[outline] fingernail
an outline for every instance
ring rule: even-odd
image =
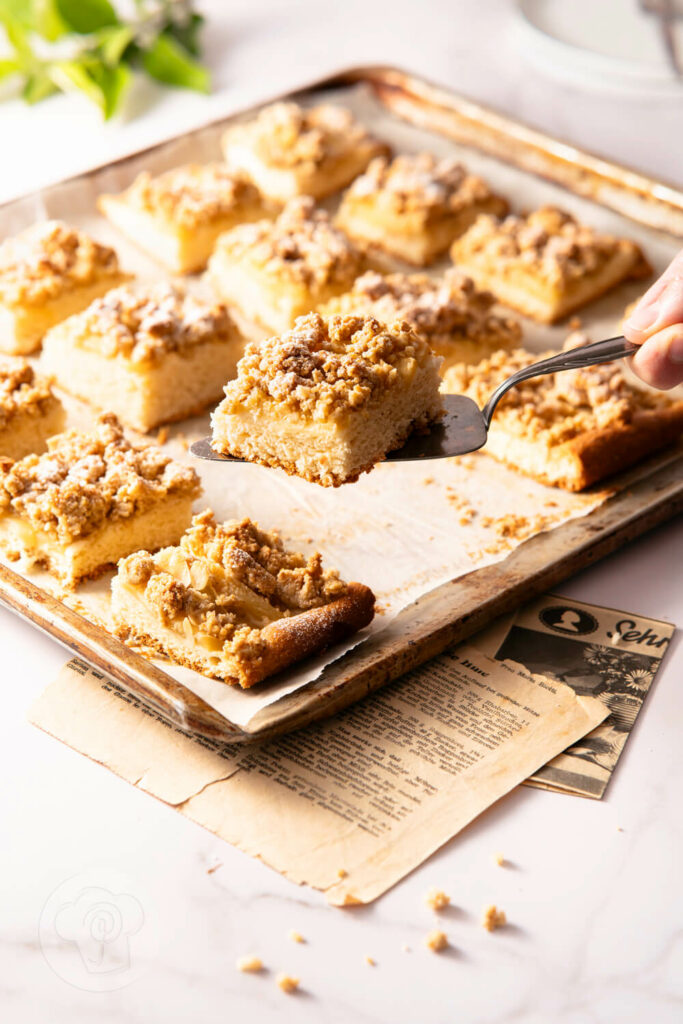
[[[656,321],[658,314],[657,306],[651,305],[639,305],[633,312],[626,321],[624,326],[636,331],[644,331],[650,328]]]
[[[667,354],[670,362],[677,364],[683,363],[683,335],[675,336],[670,343]]]

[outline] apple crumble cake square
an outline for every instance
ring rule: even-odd
[[[441,373],[456,362],[477,362],[494,351],[518,346],[521,339],[521,329],[518,322],[509,316],[496,314],[491,310],[496,300],[490,292],[478,291],[471,279],[453,267],[439,280],[420,274],[397,273],[384,276],[372,270],[357,278],[351,290],[326,304],[320,311],[322,315],[368,315],[386,323],[404,320],[428,342],[434,352],[443,358]]]
[[[640,389],[629,382],[617,361],[533,378],[511,389],[502,399],[494,414],[484,452],[544,483],[578,491],[638,462],[646,456],[676,441],[683,430],[683,402],[674,402],[658,394]],[[513,352],[499,352],[475,366],[461,365],[453,367],[445,375],[444,390],[451,393],[467,394],[482,408],[495,389],[505,378],[543,357],[520,349]],[[564,349],[587,343],[586,335],[578,334],[567,338]]]
[[[101,415],[91,433],[68,431],[49,439],[46,453],[29,455],[20,460],[0,459],[0,547],[11,561],[21,561],[25,567],[42,564],[68,589],[82,579],[98,575],[126,555],[141,548],[153,549],[177,542],[190,521],[192,501],[200,492],[199,479],[193,469],[173,461],[156,445],[133,446],[125,437],[114,414]]]
[[[415,155],[399,155],[391,161],[383,157],[374,159],[364,174],[357,178],[343,196],[336,222],[357,244],[389,254],[414,265],[422,266],[430,263],[447,250],[450,244],[469,227],[480,213],[504,214],[508,207],[504,199],[494,194],[483,180],[469,173],[457,160],[450,158],[438,160],[428,152]]]
[[[100,408],[112,411],[126,424],[144,432],[160,424],[192,416],[221,398],[225,381],[233,377],[245,343],[225,307],[193,297],[180,288],[165,284],[141,288],[123,287],[111,291],[83,311],[53,328],[44,339],[43,364],[66,391]]]
[[[25,359],[11,358],[0,359],[0,455],[15,460],[20,459],[29,454],[44,452],[48,438],[63,429],[65,417],[63,406],[52,390],[50,380],[36,375],[31,365]]]
[[[551,206],[545,206],[525,216],[508,216],[502,221],[484,214],[451,248],[452,260],[473,278],[478,287],[490,289],[503,304],[544,323],[553,323],[595,299],[625,279],[646,276],[652,271],[636,243],[599,232],[576,221],[570,214]]]
[[[373,591],[359,583],[344,583],[335,571],[323,570],[320,553],[305,555],[287,550],[277,534],[262,530],[248,518],[218,524],[209,509],[195,517],[178,545],[164,548],[155,554],[142,550],[122,560],[112,584],[112,609],[118,635],[128,643],[150,645],[174,661],[210,677],[247,688],[367,626],[374,616]]]
[[[219,162],[204,165],[190,164],[175,168],[154,177],[143,171],[123,193],[100,195],[97,207],[122,233],[174,273],[195,273],[204,268],[219,235],[238,224],[268,216],[269,208],[254,185]]]
[[[236,306],[248,320],[268,330],[282,332],[290,328],[298,316],[311,312],[334,296],[348,289],[355,278],[364,269],[361,255],[343,233],[333,226],[327,212],[316,208],[311,197],[300,197],[290,201],[275,222],[264,220],[254,224],[243,225],[221,236],[209,263],[209,275],[212,285],[223,300]]]
[[[390,147],[371,136],[346,108],[327,104],[305,109],[293,102],[281,102],[262,109],[254,120],[230,126],[221,140],[226,164],[247,175],[265,195],[274,200],[284,202],[298,195],[309,195],[315,198],[321,198],[343,188],[365,169],[372,158],[390,152]]]
[[[120,270],[117,256],[113,249],[97,242],[86,234],[70,227],[60,221],[49,221],[36,224],[16,236],[6,239],[0,246],[0,351],[13,354],[25,354],[38,349],[45,332],[56,323],[86,307],[93,299],[131,277]]]
[[[213,449],[268,466],[273,466],[325,486],[335,486],[355,480],[394,449],[401,446],[413,429],[426,429],[442,415],[439,369],[440,359],[433,354],[428,344],[403,321],[388,326],[371,317],[333,316],[326,319],[315,313],[298,319],[293,330],[259,344],[250,344],[239,364],[237,377],[226,385],[224,399],[212,415]]]

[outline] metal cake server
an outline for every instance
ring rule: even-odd
[[[447,394],[443,396],[445,411],[443,418],[426,433],[413,433],[402,447],[387,454],[386,461],[394,462],[453,457],[476,451],[485,445],[492,416],[499,401],[509,389],[528,379],[560,371],[587,367],[633,355],[639,348],[622,337],[616,337],[575,348],[536,362],[520,370],[502,382],[491,396],[482,410],[468,396]],[[242,462],[246,460],[215,452],[211,447],[211,436],[193,443],[190,450],[196,457],[215,461]]]

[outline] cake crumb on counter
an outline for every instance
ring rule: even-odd
[[[444,909],[450,905],[450,897],[443,891],[435,887],[431,887],[428,891],[425,897],[425,902],[427,906],[436,911],[439,911]]]
[[[376,962],[374,958],[366,954],[365,961],[368,966],[376,966]]]
[[[490,904],[484,909],[482,919],[482,925],[487,931],[492,932],[499,928],[504,926],[507,922],[506,915],[504,911],[498,909],[494,904]]]
[[[341,879],[347,877],[348,873],[344,868],[339,868],[337,872],[337,877]]]
[[[280,972],[276,978],[276,983],[282,991],[289,994],[293,993],[298,989],[300,982],[299,978],[291,976],[284,972]]]
[[[449,945],[447,936],[442,930],[432,930],[425,938],[425,945],[432,951],[436,953],[442,951]]]
[[[494,862],[499,866],[504,866],[505,862],[505,856],[500,852],[496,852],[493,856]]]
[[[169,430],[167,426],[162,426],[157,433],[156,440],[159,445],[163,445],[168,441],[169,435]]]
[[[292,941],[298,943],[305,943],[305,938],[297,930],[291,929],[288,933],[288,938]]]
[[[206,869],[206,874],[212,874],[218,870],[222,866],[222,862],[217,862]]]
[[[236,964],[237,971],[238,970],[245,973],[259,973],[263,968],[263,962],[259,957],[251,955],[243,956],[237,959]]]

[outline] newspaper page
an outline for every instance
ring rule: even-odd
[[[498,659],[521,664],[529,670],[570,686],[576,694],[596,697],[606,706],[610,714],[602,724],[533,775],[528,784],[599,799],[603,796],[676,628],[670,623],[549,594],[537,599],[513,615],[495,624],[471,641],[477,648]]]
[[[570,687],[463,646],[406,675],[400,682],[373,695],[331,720],[252,747],[238,748],[188,736],[133,699],[115,683],[78,660],[72,660],[31,709],[30,720],[48,732],[295,881],[323,891],[331,905],[368,903],[386,891],[480,814],[562,750],[592,729],[608,713],[601,701],[577,695]]]

